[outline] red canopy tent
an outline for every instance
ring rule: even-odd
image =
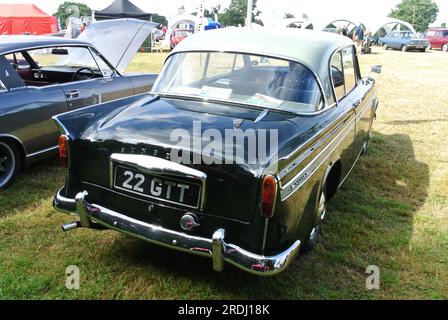
[[[56,17],[50,16],[45,13],[33,4],[0,4],[0,35],[14,35],[27,34],[36,35],[49,34],[58,32],[58,25]]]

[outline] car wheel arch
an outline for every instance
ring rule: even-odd
[[[340,184],[342,176],[342,164],[340,159],[338,159],[330,162],[325,172],[322,182],[321,190],[324,192],[327,202],[331,200],[336,194]]]
[[[24,164],[26,160],[26,150],[21,140],[16,137],[11,135],[1,134],[0,135],[0,141],[4,141],[2,142],[13,144],[19,152],[21,157],[21,163]]]

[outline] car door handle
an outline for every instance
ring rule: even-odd
[[[80,91],[76,90],[73,90],[71,91],[66,95],[67,99],[71,99],[78,98],[80,94]]]

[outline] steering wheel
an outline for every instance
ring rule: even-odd
[[[75,72],[72,77],[72,81],[78,81],[91,79],[95,77],[95,74],[93,70],[87,67],[82,67]],[[85,70],[90,72],[90,75],[81,75],[81,71],[83,71]]]

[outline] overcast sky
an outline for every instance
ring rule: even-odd
[[[292,13],[299,17],[303,13],[307,13],[310,19],[321,19],[346,16],[353,17],[359,17],[360,22],[369,19],[379,19],[386,16],[390,11],[401,0],[310,0],[258,0],[258,7],[263,13],[263,18],[267,20],[282,17],[285,12]],[[185,5],[187,11],[194,11],[200,0],[130,0],[143,10],[148,12],[161,14],[169,17],[176,14],[180,6]],[[64,2],[64,0],[0,0],[0,3],[33,3],[49,14],[53,14],[56,10],[59,4]],[[448,22],[448,0],[435,0],[439,7],[439,12],[438,19],[435,24],[439,25],[443,22]],[[112,0],[72,0],[75,1],[85,3],[93,9],[99,10],[103,9],[112,3]],[[228,6],[231,0],[205,0],[205,7],[211,7],[220,4],[224,7]]]

